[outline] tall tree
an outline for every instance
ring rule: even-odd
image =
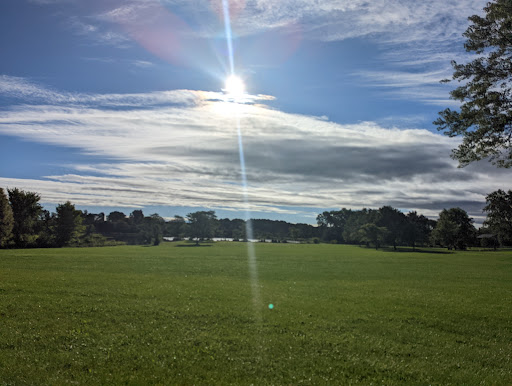
[[[320,229],[322,234],[322,238],[327,241],[337,240],[337,242],[341,242],[345,241],[343,235],[345,229],[345,225],[351,216],[355,214],[352,210],[344,208],[338,211],[325,211],[317,216],[317,223]]]
[[[130,215],[129,217],[133,224],[141,224],[144,220],[144,215],[142,210],[134,210]]]
[[[186,216],[188,221],[189,227],[190,236],[197,239],[196,244],[199,244],[199,239],[206,239],[212,237],[215,229],[216,221],[216,216],[214,211],[197,211],[199,212],[190,213]]]
[[[39,203],[40,197],[37,193],[31,192],[26,192],[17,188],[12,189],[8,189],[9,199],[13,213],[14,220],[13,235],[14,245],[19,248],[22,248],[34,245],[37,238],[37,224],[42,208]]]
[[[447,210],[445,209],[441,212],[435,229],[433,230],[432,235],[436,243],[440,244],[450,249],[465,249],[474,242],[476,234],[476,230],[473,224],[473,219],[468,216],[467,212],[460,208],[452,208]]]
[[[458,160],[461,167],[477,160],[488,159],[499,167],[512,167],[512,0],[496,0],[486,4],[484,18],[477,15],[469,17],[471,24],[463,35],[467,38],[465,45],[466,51],[475,53],[479,56],[465,65],[451,61],[454,68],[453,79],[464,83],[451,92],[451,98],[462,102],[460,111],[454,111],[448,108],[439,113],[440,117],[433,123],[449,137],[463,135],[463,141],[453,152],[452,157]]]
[[[362,208],[364,209],[357,211],[350,211],[344,225],[343,232],[343,238],[346,243],[353,244],[358,243],[366,240],[362,240],[361,237],[363,233],[359,231],[361,227],[367,224],[377,224],[381,217],[381,215],[378,210]]]
[[[360,237],[361,241],[368,243],[370,243],[374,245],[377,250],[385,239],[388,231],[385,227],[380,227],[373,223],[368,223],[364,225],[359,229]]]
[[[167,221],[166,228],[165,226],[167,235],[175,237],[175,239],[179,239],[183,237],[186,232],[186,224],[185,220],[182,216],[176,215],[175,215],[173,219],[168,222]]]
[[[484,207],[484,211],[487,212],[487,217],[484,224],[488,226],[491,231],[496,234],[501,245],[512,245],[512,189],[507,192],[502,190],[498,190],[487,195],[486,200],[487,205]]]
[[[393,246],[395,251],[397,243],[401,241],[404,237],[404,233],[406,226],[406,217],[403,213],[396,209],[389,206],[384,206],[379,209],[380,217],[377,223],[378,226],[387,228],[386,239],[385,241]]]
[[[38,224],[37,228],[38,230],[38,234],[36,242],[36,246],[39,248],[50,248],[56,246],[55,233],[56,213],[51,213],[47,210],[42,210],[39,216]]]
[[[126,222],[127,218],[125,214],[123,212],[117,211],[113,211],[107,216],[107,220],[110,222],[119,222],[121,221]]]
[[[404,233],[404,239],[408,245],[413,247],[413,250],[415,250],[417,244],[427,242],[432,231],[435,227],[435,222],[429,219],[423,215],[418,215],[416,211],[408,213],[406,217],[407,223]]]
[[[66,203],[58,205],[56,208],[57,215],[55,228],[56,242],[59,247],[73,245],[77,245],[80,237],[84,230],[82,214],[80,210],[75,209],[75,206],[68,201]]]
[[[9,242],[12,237],[12,233],[14,222],[13,213],[7,196],[2,188],[0,188],[0,248],[4,248],[7,247]]]
[[[165,221],[163,218],[156,213],[155,213],[144,219],[146,226],[149,226],[150,232],[153,239],[153,243],[155,246],[160,244],[161,238],[164,231]]]

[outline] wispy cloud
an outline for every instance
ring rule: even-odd
[[[154,66],[154,63],[150,62],[151,61],[139,60],[135,60],[131,62],[134,64],[132,65],[134,65],[141,68],[149,68]]]
[[[76,34],[82,36],[87,37],[89,44],[107,45],[122,49],[128,48],[130,45],[130,39],[123,34],[113,29],[112,26],[108,26],[100,23],[95,23],[88,19],[83,19],[75,16],[70,18],[67,22],[68,27]]]
[[[157,65],[153,62],[146,60],[122,59],[111,57],[84,57],[83,59],[93,62],[97,62],[109,64],[120,64],[130,65],[137,68],[146,69],[152,68]]]
[[[235,35],[239,37],[271,34],[264,39],[275,41],[277,36],[281,36],[282,47],[275,51],[292,50],[302,41],[337,41],[354,38],[368,39],[380,46],[381,69],[365,68],[354,74],[355,78],[366,84],[385,86],[390,89],[377,91],[384,95],[399,99],[413,99],[426,104],[445,105],[450,87],[439,85],[439,81],[451,76],[450,60],[467,60],[468,56],[464,52],[462,34],[468,26],[468,16],[482,12],[487,0],[434,0],[423,2],[404,0],[354,0],[350,1],[328,0],[315,1],[303,0],[246,0],[230,2],[232,16],[231,22]],[[200,43],[207,39],[217,39],[223,32],[222,1],[193,0],[129,0],[111,2],[95,10],[91,7],[90,14],[73,16],[68,23],[77,34],[90,37],[91,42],[126,48],[132,39],[157,56],[171,63],[192,66],[206,60],[208,47]],[[143,61],[132,63],[139,67],[148,67],[147,63]],[[423,85],[428,85],[428,91],[423,90]],[[52,3],[54,0],[39,0]]]
[[[248,104],[238,104],[226,101],[222,93],[185,90],[143,94],[74,94],[51,91],[19,78],[14,79],[3,76],[0,86],[1,93],[14,94],[30,103],[14,105],[0,113],[0,134],[21,137],[26,140],[76,148],[85,153],[113,160],[109,162],[71,165],[72,173],[48,176],[30,180],[0,177],[0,186],[18,187],[41,192],[44,202],[55,203],[70,199],[80,205],[141,207],[160,205],[205,207],[241,210],[243,206],[235,115],[239,114],[243,134],[252,210],[267,212],[296,212],[296,207],[334,208],[343,206],[355,208],[374,207],[385,204],[434,216],[443,208],[458,205],[471,209],[478,216],[485,194],[500,187],[504,178],[502,172],[480,164],[467,169],[458,169],[448,154],[458,141],[424,130],[384,128],[373,122],[341,125],[316,117],[288,113],[268,108],[262,104],[269,96],[252,96]]]

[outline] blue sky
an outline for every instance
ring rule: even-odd
[[[327,209],[393,206],[404,211],[414,210],[435,218],[441,209],[460,205],[481,223],[485,194],[504,187],[508,174],[484,162],[461,169],[448,156],[459,140],[439,135],[432,124],[441,109],[458,106],[448,98],[453,86],[438,83],[451,75],[450,60],[468,61],[462,42],[468,16],[481,12],[486,0],[434,0],[422,3],[405,0],[348,1],[264,0],[229,1],[235,72],[245,81],[247,94],[242,101],[227,100],[222,90],[230,68],[221,0],[94,0],[2,0],[0,10],[0,186],[39,192],[48,210],[67,200],[91,212],[143,209],[146,214],[157,212],[166,218],[205,208],[216,210],[219,217],[243,217],[247,204],[254,217],[313,223],[317,214]],[[240,116],[248,183],[246,204],[239,161],[236,116]]]

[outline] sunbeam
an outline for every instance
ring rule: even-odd
[[[231,73],[226,82],[226,92],[236,98],[242,96],[246,90],[243,81],[235,75],[232,39],[232,35],[228,0],[223,0],[223,11],[226,37]],[[241,127],[241,118],[237,109],[235,109],[236,122],[238,141],[240,166],[243,191],[243,198],[245,209],[246,237],[249,241],[253,239],[253,232],[248,195],[248,188],[247,177],[243,144],[243,137]],[[260,297],[258,285],[258,279],[257,260],[254,245],[250,242],[247,243],[248,251],[248,262],[254,311],[256,320],[260,324],[261,322]]]
[[[223,3],[223,10],[225,30],[229,61],[230,65],[231,74],[234,75],[234,59],[232,41],[232,33],[230,20],[229,7],[229,0],[223,0],[222,5]]]

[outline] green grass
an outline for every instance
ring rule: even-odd
[[[512,385],[512,252],[400,253],[337,245],[284,245],[261,244],[254,246],[258,259],[260,304],[253,305],[247,259],[247,245],[243,243],[218,243],[208,247],[177,248],[170,242],[156,247],[129,246],[98,248],[0,251],[0,384],[274,384],[475,384]]]

